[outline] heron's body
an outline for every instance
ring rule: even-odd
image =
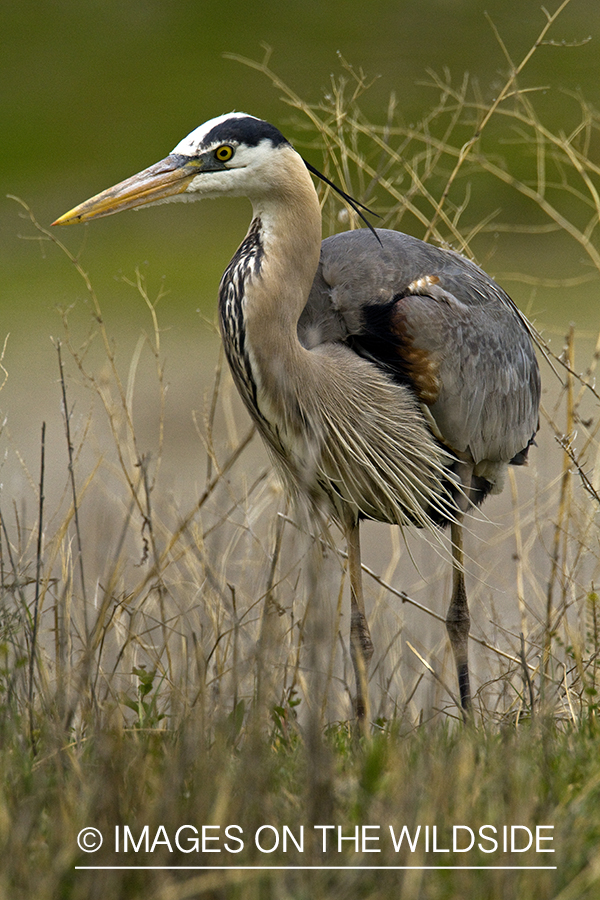
[[[259,428],[292,493],[308,498],[316,508],[325,506],[342,526],[362,516],[403,525],[413,520],[424,526],[430,508],[438,514],[452,513],[443,483],[444,464],[452,461],[428,428],[413,392],[395,381],[391,373],[359,355],[349,345],[350,335],[332,337],[328,332],[345,324],[334,304],[331,289],[328,294],[329,309],[319,310],[326,298],[322,292],[313,292],[306,307],[306,292],[299,296],[297,308],[284,303],[266,312],[271,291],[268,256],[256,248],[261,235],[261,221],[256,218],[250,231],[253,252],[244,243],[224,275],[220,291],[221,328],[227,356],[241,396]],[[322,323],[311,320],[314,311]]]
[[[454,589],[447,623],[458,669],[463,707],[470,705],[467,658],[468,612],[462,567],[462,518],[469,505],[480,502],[487,493],[501,490],[507,464],[523,464],[537,427],[540,384],[535,355],[525,321],[507,295],[480,269],[457,254],[393,231],[353,231],[321,241],[321,215],[317,195],[304,161],[273,126],[249,116],[234,114],[209,121],[183,140],[167,159],[66,214],[59,222],[77,221],[150,202],[229,194],[249,196],[254,209],[250,229],[222,278],[219,295],[221,330],[228,359],[237,387],[292,495],[306,499],[315,511],[324,510],[335,518],[348,538],[352,592],[351,644],[356,671],[359,712],[364,712],[366,671],[372,651],[362,596],[358,526],[362,517],[401,525],[451,522],[454,565]]]

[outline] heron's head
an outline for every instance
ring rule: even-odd
[[[254,199],[286,189],[286,181],[300,177],[308,178],[302,159],[278,130],[267,122],[243,113],[231,113],[208,121],[197,128],[181,141],[166,158],[145,170],[89,199],[60,217],[53,224],[60,225],[86,221],[126,209],[175,200],[189,200],[226,195],[233,196],[247,196]]]

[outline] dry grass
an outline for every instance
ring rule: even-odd
[[[206,464],[202,486],[189,481],[176,493],[161,469],[169,405],[157,305],[139,274],[132,285],[145,307],[149,326],[124,367],[83,264],[26,210],[37,236],[62,251],[81,275],[92,313],[89,333],[81,340],[77,309],[64,312],[64,336],[56,348],[64,415],[65,453],[62,481],[50,484],[42,432],[39,473],[25,473],[37,512],[24,518],[22,498],[0,495],[0,756],[4,776],[0,794],[1,897],[197,897],[401,896],[408,898],[471,896],[594,897],[600,875],[597,754],[600,615],[597,593],[600,484],[596,376],[600,334],[584,369],[574,366],[575,338],[571,331],[559,357],[540,339],[547,383],[537,462],[509,480],[505,507],[473,525],[470,572],[477,682],[477,727],[470,733],[457,728],[452,676],[442,625],[447,562],[413,537],[379,527],[372,536],[369,604],[379,653],[372,678],[373,736],[357,744],[351,734],[343,553],[321,544],[291,517],[219,361],[197,425],[196,453]],[[256,63],[293,108],[307,145],[323,148],[326,172],[346,190],[371,204],[387,225],[484,257],[509,232],[565,238],[588,263],[563,276],[564,285],[597,281],[600,171],[590,158],[598,140],[598,115],[580,98],[569,98],[574,119],[570,134],[556,133],[536,109],[536,91],[520,85],[535,49],[554,39],[554,24],[564,2],[519,65],[500,43],[510,75],[488,106],[472,81],[429,74],[440,100],[418,126],[403,126],[393,97],[382,123],[367,121],[359,106],[367,79],[346,65],[321,103],[310,107],[278,80],[266,61]],[[262,824],[295,829],[334,822],[351,834],[356,825],[438,826],[445,842],[453,825],[554,825],[555,870],[311,872],[75,871],[74,865],[131,863],[109,847],[116,826],[155,836],[161,824],[172,841],[179,825],[235,824],[249,837]],[[261,854],[249,839],[241,854],[169,854],[165,843],[135,857],[135,864],[170,865],[438,865],[441,857],[394,848],[382,838],[382,854],[322,852],[308,837],[305,852]],[[507,211],[511,192],[526,199],[515,223],[471,201],[471,184]],[[90,824],[105,833],[105,847],[94,857],[78,852],[76,834]],[[549,864],[547,855],[494,854],[495,865]],[[341,215],[326,191],[323,216],[331,231]],[[553,280],[530,270],[518,278],[541,289]],[[73,396],[90,398],[87,415],[73,416]],[[474,848],[467,864],[490,865],[490,856]],[[443,864],[465,865],[465,853],[445,854]]]

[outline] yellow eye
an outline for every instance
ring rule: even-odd
[[[231,159],[234,153],[234,148],[228,144],[224,144],[219,147],[215,150],[215,156],[220,162],[225,162]]]

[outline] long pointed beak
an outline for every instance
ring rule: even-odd
[[[201,161],[172,153],[163,160],[116,185],[87,200],[58,218],[52,225],[64,225],[82,222],[108,215],[127,209],[134,208],[168,198],[185,191],[189,183],[201,172]]]

